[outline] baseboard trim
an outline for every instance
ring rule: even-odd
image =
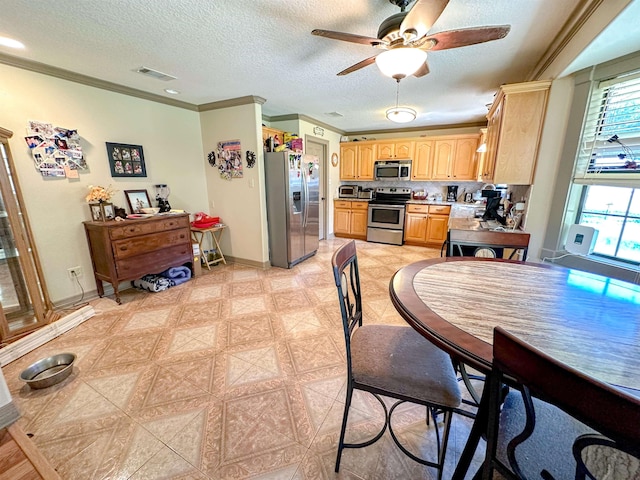
[[[269,261],[265,262],[261,262],[252,260],[229,256],[230,255],[225,255],[225,259],[227,260],[227,263],[235,263],[254,267],[264,269],[268,269],[272,267]]]
[[[0,366],[4,366],[68,331],[84,322],[95,315],[95,311],[92,306],[87,305],[52,323],[43,327],[36,331],[8,345],[0,350]]]

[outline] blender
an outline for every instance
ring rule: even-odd
[[[161,213],[168,212],[172,209],[168,201],[168,197],[170,193],[169,187],[165,184],[158,184],[154,186],[156,190],[156,199],[158,202],[158,207],[160,208],[159,212]]]

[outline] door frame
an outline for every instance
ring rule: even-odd
[[[320,196],[322,204],[322,236],[320,240],[328,238],[328,203],[327,199],[328,179],[328,155],[330,143],[328,140],[321,139],[313,135],[305,134],[305,145],[311,143],[322,147],[323,153],[322,158],[320,158],[321,174],[321,187]],[[305,148],[305,154],[306,152],[306,146]]]

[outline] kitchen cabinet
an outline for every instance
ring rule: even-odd
[[[383,160],[402,159],[412,159],[414,151],[414,142],[411,140],[396,140],[392,141],[382,141],[377,143],[378,150],[377,155],[377,159]]]
[[[550,85],[551,81],[538,81],[501,86],[488,113],[486,165],[482,173],[482,180],[500,183],[530,185],[533,179]]]
[[[340,180],[350,180],[369,181],[374,180],[374,163],[376,159],[376,144],[370,143],[355,144],[352,143],[341,146],[340,175]]]
[[[280,130],[274,128],[262,126],[262,141],[263,149],[266,145],[266,140],[270,137],[277,138],[277,142],[280,146],[284,141],[284,132]]]
[[[477,176],[477,158],[476,151],[478,147],[478,135],[472,135],[459,138],[446,138],[435,140],[434,145],[433,163],[431,180],[476,180]]]
[[[431,180],[431,176],[433,159],[434,141],[432,140],[421,140],[415,142],[414,156],[412,163],[412,171],[411,176],[412,180]]]
[[[338,237],[356,238],[366,240],[367,232],[367,224],[368,202],[335,200],[334,203],[334,235]]]
[[[405,218],[405,230],[404,239],[406,244],[414,245],[440,247],[446,239],[447,235],[450,210],[451,206],[445,205],[407,204],[407,208]]]
[[[120,282],[135,280],[147,274],[159,273],[169,268],[184,265],[193,266],[193,256],[189,218],[189,214],[178,214],[174,215],[159,215],[143,219],[127,220],[123,222],[110,221],[104,222],[88,221],[84,223],[98,293],[101,298],[104,294],[103,282],[108,282],[112,284],[117,304],[121,303],[118,287]]]

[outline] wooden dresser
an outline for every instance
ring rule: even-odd
[[[117,303],[121,303],[118,288],[119,282],[136,280],[147,274],[159,273],[169,268],[187,264],[192,270],[193,264],[193,256],[190,231],[189,214],[176,214],[174,215],[162,215],[141,219],[131,219],[120,222],[115,221],[101,222],[90,221],[84,222],[98,293],[101,298],[104,294],[103,281],[109,282],[113,287]]]

